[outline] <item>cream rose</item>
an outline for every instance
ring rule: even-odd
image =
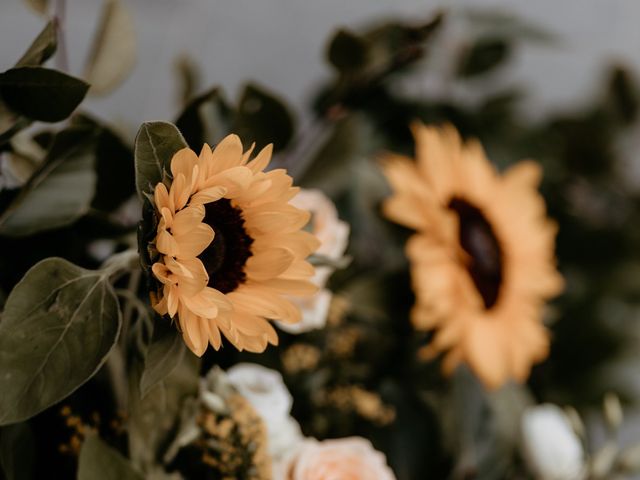
[[[311,189],[303,189],[289,202],[298,208],[310,211],[312,215],[310,222],[310,231],[320,240],[321,244],[315,254],[334,262],[339,261],[344,255],[347,246],[350,229],[347,223],[339,219],[336,208],[332,201],[319,190]],[[293,324],[278,322],[278,326],[283,330],[290,333],[297,334],[324,327],[331,299],[331,292],[323,288],[334,270],[331,266],[321,265],[316,267],[316,272],[311,281],[322,289],[316,294],[304,299],[299,298],[291,299],[301,309],[302,317],[300,322]]]
[[[304,442],[296,452],[285,462],[277,467],[275,480],[330,480],[339,479],[362,480],[395,480],[395,476],[387,464],[384,454],[375,450],[368,440],[358,437],[319,441],[309,439]]]
[[[292,450],[296,444],[303,440],[299,425],[290,415],[293,399],[286,386],[280,373],[257,364],[241,363],[230,368],[227,372],[227,377],[229,381],[243,397],[247,399],[252,406],[262,418],[267,427],[270,453],[277,460]]]
[[[571,426],[566,414],[558,406],[550,404],[544,404],[528,408],[521,419],[523,457],[538,480],[579,480],[585,477],[585,461],[583,448],[581,443]]]

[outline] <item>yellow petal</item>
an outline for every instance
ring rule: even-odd
[[[273,248],[253,255],[249,257],[245,265],[245,272],[249,278],[257,280],[264,280],[276,277],[288,269],[295,259],[295,255],[290,250],[283,248]]]
[[[190,184],[192,180],[193,170],[198,162],[198,158],[192,150],[188,148],[184,148],[175,153],[171,161],[171,171],[174,178],[181,174],[182,174]]]
[[[260,151],[253,160],[248,163],[247,166],[254,173],[262,171],[267,167],[271,159],[273,149],[273,145],[269,144]]]
[[[214,231],[208,224],[200,223],[193,229],[184,235],[176,235],[175,238],[179,247],[178,258],[198,257],[212,242],[214,238]]]
[[[240,139],[236,134],[231,134],[224,138],[216,147],[213,151],[211,165],[211,169],[208,173],[208,176],[210,176],[236,166],[240,166],[242,162],[243,147]]]

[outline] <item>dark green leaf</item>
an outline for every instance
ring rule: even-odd
[[[16,113],[31,119],[47,122],[57,122],[65,119],[74,111],[84,98],[90,85],[81,80],[58,71],[40,67],[26,66],[10,69],[0,75],[0,95],[8,107]]]
[[[104,442],[97,435],[93,434],[87,437],[84,441],[80,452],[78,468],[77,480],[142,480],[143,477],[135,471],[130,463],[124,456]]]
[[[16,67],[32,66],[38,66],[42,64],[47,60],[55,53],[57,45],[57,31],[58,29],[56,20],[51,20],[45,27],[18,62],[17,61]]]
[[[94,197],[91,204],[93,208],[104,211],[113,211],[136,192],[135,185],[133,153],[132,149],[110,128],[85,115],[75,115],[73,119],[75,125],[80,124],[96,129],[97,138],[95,152],[96,187]]]
[[[287,108],[281,100],[255,85],[247,85],[243,92],[235,118],[233,131],[237,133],[244,142],[255,142],[258,149],[273,143],[275,151],[285,148],[293,135],[293,119]]]
[[[145,398],[150,389],[166,378],[180,363],[185,353],[185,349],[184,342],[174,325],[166,319],[162,318],[155,321],[153,331],[152,338],[147,350],[140,385],[141,396]]]
[[[330,42],[327,53],[330,63],[340,72],[345,73],[355,71],[363,67],[367,59],[367,45],[362,39],[348,30],[340,29],[334,36]]]
[[[33,435],[27,423],[20,423],[18,424],[6,426],[0,429],[0,474],[3,473],[6,480],[28,480],[33,478],[35,445]]]
[[[200,358],[188,353],[182,357],[182,361],[178,365],[164,380],[152,387],[146,396],[142,398],[140,392],[140,380],[143,368],[141,361],[137,361],[133,363],[130,379],[129,403],[130,413],[128,433],[129,437],[129,455],[135,467],[143,471],[148,471],[150,467],[158,463],[161,459],[174,434],[186,398],[197,396],[199,385]]]
[[[465,52],[458,67],[458,74],[463,77],[469,77],[486,73],[502,64],[508,57],[512,48],[509,43],[503,39],[499,38],[486,37],[480,39]]]
[[[93,147],[93,129],[74,127],[58,133],[40,171],[33,176],[7,208],[0,216],[0,234],[10,236],[25,236],[44,230],[52,229],[72,223],[86,212],[93,197],[95,188],[95,173],[93,169],[94,156]]]
[[[104,362],[117,339],[122,324],[118,302],[105,272],[85,270],[61,258],[50,258],[40,262],[30,269],[9,295],[0,324],[0,392],[0,426],[29,418],[66,397],[95,374]]]
[[[120,0],[107,0],[104,5],[96,35],[91,49],[89,53],[84,74],[84,78],[91,84],[91,94],[99,95],[109,93],[124,81],[134,67],[136,59],[136,37],[134,23],[128,6]]]
[[[176,125],[182,133],[190,147],[198,152],[204,143],[213,144],[223,137],[229,130],[228,124],[231,113],[230,109],[223,98],[219,88],[214,88],[190,102],[177,120]]]
[[[165,174],[170,172],[170,163],[173,155],[179,150],[188,146],[177,128],[172,124],[165,122],[147,122],[141,126],[136,137],[134,151],[136,179],[136,188],[141,199],[144,193],[152,194],[156,184],[162,182]]]

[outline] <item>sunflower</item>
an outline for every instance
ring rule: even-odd
[[[420,353],[428,359],[444,352],[443,370],[448,375],[462,362],[468,364],[485,385],[495,389],[508,380],[525,381],[533,364],[547,358],[550,336],[541,321],[545,301],[562,291],[563,281],[555,266],[554,243],[557,225],[546,217],[544,200],[536,190],[542,176],[540,167],[534,161],[522,161],[500,175],[486,157],[478,141],[463,142],[455,129],[449,125],[439,128],[416,124],[412,128],[416,142],[417,161],[397,155],[388,155],[383,162],[383,167],[394,193],[383,205],[384,214],[392,220],[417,231],[407,242],[406,252],[411,264],[412,285],[417,298],[410,317],[416,330],[435,331],[432,341]]]
[[[221,141],[213,151],[205,143],[199,156],[187,147],[174,154],[170,166],[173,179],[169,188],[163,183],[158,183],[154,190],[155,207],[158,218],[157,234],[154,241],[159,257],[152,267],[153,274],[162,286],[152,297],[152,305],[157,312],[175,319],[187,345],[196,355],[201,356],[209,343],[217,350],[221,345],[221,333],[239,350],[262,352],[268,344],[278,344],[277,334],[267,319],[293,323],[300,321],[300,312],[284,295],[310,295],[317,289],[310,281],[315,269],[305,260],[318,246],[317,238],[302,229],[309,220],[310,214],[287,203],[300,190],[292,185],[292,180],[282,168],[263,172],[270,160],[272,147],[268,145],[249,161],[253,147],[245,153],[238,135],[229,135]]]

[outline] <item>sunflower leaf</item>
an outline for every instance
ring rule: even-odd
[[[141,200],[144,192],[152,194],[157,183],[162,182],[166,172],[170,172],[170,163],[173,156],[178,150],[187,147],[187,143],[177,128],[173,124],[165,122],[146,122],[140,128],[136,137],[134,150],[136,179],[136,187]]]
[[[87,437],[84,441],[80,452],[78,468],[78,480],[142,480],[142,476],[134,470],[132,466],[124,456],[107,444],[96,435],[92,434]]]
[[[95,173],[93,169],[94,157],[93,147],[94,129],[82,127],[72,127],[57,134],[41,168],[27,183],[0,216],[0,235],[13,236],[25,236],[41,231],[60,227],[71,223],[87,212],[95,191]]]
[[[42,64],[47,60],[55,53],[57,46],[57,35],[58,25],[56,20],[51,20],[45,27],[20,59],[16,64],[16,67],[33,66],[38,66]]]
[[[117,299],[105,272],[85,270],[61,258],[49,258],[40,262],[30,269],[9,295],[0,324],[0,392],[0,425],[10,424],[29,418],[66,397],[93,376],[102,365],[117,340],[121,326],[121,316]]]
[[[144,365],[144,369],[141,376],[140,385],[140,391],[143,398],[148,394],[151,389],[169,375],[182,360],[185,353],[185,349],[184,342],[174,326],[169,323],[165,318],[154,323],[152,338],[147,350]]]
[[[24,66],[11,69],[0,74],[0,95],[8,107],[16,113],[31,119],[46,122],[56,122],[66,119],[76,108],[84,98],[90,85],[81,80],[56,70],[33,66]]]

